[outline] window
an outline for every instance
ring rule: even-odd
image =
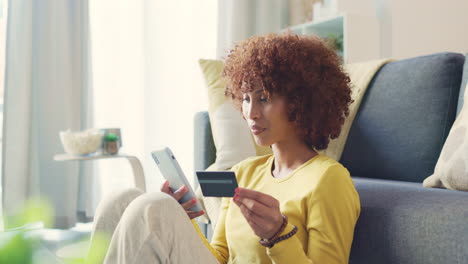
[[[140,157],[145,173],[148,191],[158,190],[163,181],[149,153],[160,145],[168,145],[173,151],[190,181],[193,177],[193,116],[195,112],[208,109],[205,85],[198,64],[198,59],[203,58],[213,59],[216,55],[217,13],[217,1],[210,0],[192,1],[175,0],[171,1],[118,1],[104,0],[90,2],[90,20],[94,99],[95,125],[100,128],[121,127],[123,145],[122,152]],[[103,194],[113,189],[126,187],[133,185],[130,166],[125,162],[109,161],[99,161],[98,170]]]

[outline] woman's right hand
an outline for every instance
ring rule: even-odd
[[[193,219],[202,215],[205,213],[204,210],[198,211],[189,211],[189,208],[193,207],[197,202],[196,198],[195,197],[192,199],[184,203],[180,203],[180,199],[188,192],[188,188],[184,185],[177,190],[173,192],[170,188],[169,185],[169,181],[166,180],[162,186],[161,188],[161,192],[168,194],[178,201],[186,212],[190,219]]]

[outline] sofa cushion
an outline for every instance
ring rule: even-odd
[[[373,79],[361,104],[360,109],[353,123],[341,161],[350,171],[352,176],[359,175],[363,177],[422,182],[427,176],[432,174],[441,150],[455,117],[464,59],[463,54],[451,53],[440,53],[432,55],[413,58],[389,63],[383,66]]]
[[[433,264],[446,263],[468,263],[468,226],[466,222],[468,215],[468,193],[450,190],[425,188],[415,183],[352,177],[361,200],[361,214],[356,226],[350,259],[351,264],[356,263],[360,264],[373,263],[385,264],[390,263]]]

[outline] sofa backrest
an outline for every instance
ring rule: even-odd
[[[349,134],[347,142],[341,160],[344,166],[348,168],[352,176],[417,182],[421,182],[432,173],[446,138],[455,119],[465,57],[461,54],[455,53],[439,53],[435,54],[397,61],[384,65],[374,77],[364,97]]]

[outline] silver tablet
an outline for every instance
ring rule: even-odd
[[[192,188],[182,170],[174,155],[171,150],[167,147],[163,147],[150,153],[152,154],[152,156],[160,171],[164,178],[169,181],[169,186],[173,192],[181,187],[181,186],[186,185],[189,190],[182,198],[179,202],[184,203],[196,197],[195,193]],[[201,211],[202,209],[198,201],[193,207],[189,208],[190,211]]]

